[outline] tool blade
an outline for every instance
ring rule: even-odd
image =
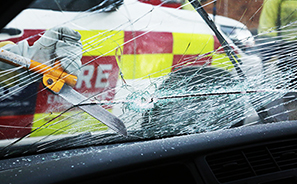
[[[102,107],[98,105],[91,105],[92,102],[87,98],[66,84],[64,84],[64,85],[59,93],[59,97],[60,96],[71,104],[76,105],[84,111],[95,118],[103,123],[110,128],[119,133],[125,136],[127,136],[127,132],[126,128],[124,124],[121,120],[111,113]],[[91,104],[89,105],[82,105],[84,104]]]

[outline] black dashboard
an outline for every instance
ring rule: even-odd
[[[199,134],[179,136],[168,138],[138,142],[133,142],[110,145],[88,147],[75,149],[30,155],[14,158],[2,159],[0,162],[0,171],[1,183],[76,183],[80,184],[89,183],[194,183],[210,184],[222,183],[234,184],[241,183],[254,184],[297,183],[297,121],[285,122],[241,127]]]

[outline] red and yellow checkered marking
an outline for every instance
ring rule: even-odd
[[[83,73],[82,81],[78,82],[79,84],[76,89],[81,93],[87,96],[89,94],[97,94],[107,89],[114,89],[119,78],[119,70],[123,73],[124,79],[154,78],[166,75],[179,67],[187,65],[210,65],[226,69],[232,69],[232,65],[227,57],[222,53],[215,53],[214,50],[218,49],[220,45],[213,35],[205,34],[159,32],[126,31],[88,30],[80,30],[84,50],[82,62],[87,65]],[[57,116],[57,113],[50,114],[49,112],[57,110],[61,111],[60,107],[66,106],[60,102],[56,102],[47,95],[42,96],[39,94],[36,111],[34,118],[33,128],[42,126],[43,128],[34,132],[31,136],[39,136],[53,134],[63,134],[87,131],[98,131],[104,129],[104,126],[97,121],[86,115],[81,114],[76,115],[77,112],[68,112],[63,116],[52,121],[51,119]],[[113,98],[114,93],[112,91],[104,100]],[[104,65],[107,70],[98,71]],[[106,74],[107,78],[103,78],[98,75]],[[54,103],[47,104],[50,101]]]

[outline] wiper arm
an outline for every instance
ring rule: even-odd
[[[241,60],[240,60],[226,40],[218,30],[215,24],[208,14],[204,9],[198,0],[192,0],[190,1],[195,10],[196,10],[207,24],[212,30],[215,34],[223,48],[228,57],[232,63],[239,77],[245,79],[245,76],[243,72],[239,66],[238,63],[241,65],[242,64]]]
[[[237,73],[241,80],[245,80],[247,78],[246,77],[241,69],[238,64],[242,64],[241,60],[239,59],[231,47],[226,40],[218,30],[215,24],[208,14],[204,9],[198,0],[191,0],[190,2],[191,4],[194,8],[200,15],[207,24],[212,30],[214,32],[220,43],[223,47],[225,52],[232,63]],[[252,100],[251,103],[253,106],[259,118],[262,123],[266,123],[266,121],[261,113],[259,113],[259,108],[257,111],[256,106]]]

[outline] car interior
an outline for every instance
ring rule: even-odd
[[[0,142],[0,173],[1,183],[45,183],[64,183],[89,184],[98,183],[102,184],[113,183],[168,183],[211,184],[288,184],[297,183],[297,121],[284,121],[273,123],[261,123],[251,126],[235,126],[229,129],[187,135],[187,134],[157,139],[148,139],[136,140],[113,133],[109,138],[101,135],[97,136],[86,133],[71,137],[62,137],[56,140],[40,140],[32,145],[25,141],[11,145],[8,139]],[[22,10],[30,4],[32,0],[12,0],[4,3],[1,7],[1,29]],[[76,141],[98,140],[96,144],[89,143],[82,146],[76,146]],[[120,138],[120,142],[108,144],[108,139]],[[156,114],[158,109],[154,109]]]

